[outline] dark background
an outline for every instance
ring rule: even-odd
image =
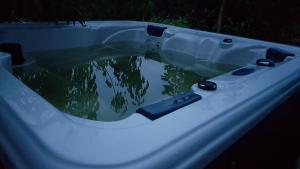
[[[300,0],[162,0],[68,0],[2,0],[0,7],[0,22],[15,22],[38,21],[54,22],[61,21],[71,21],[67,23],[74,21],[80,21],[83,25],[85,20],[137,20],[159,22],[197,29],[236,35],[277,42],[295,45],[300,45],[300,21]]]
[[[284,102],[281,104],[257,125],[246,134],[239,139],[236,143],[231,146],[208,165],[205,169],[300,169],[300,131],[299,133],[300,125],[300,108],[299,104],[300,96],[300,91],[298,90]],[[198,169],[196,165],[194,169]]]
[[[0,22],[23,22],[40,21],[52,23],[56,23],[60,21],[71,24],[74,22],[80,22],[84,27],[84,22],[88,20],[134,20],[158,22],[196,29],[235,35],[289,44],[300,46],[300,0],[162,0],[58,0],[2,0],[0,6]],[[300,138],[299,134],[300,122],[300,110],[299,103],[300,93],[298,92],[285,103],[281,105],[274,112],[272,116],[266,119],[240,140],[221,155],[212,163],[208,165],[207,169],[216,169],[220,168],[225,169],[266,169],[270,168],[295,169],[300,167]],[[0,168],[4,167],[0,163]]]

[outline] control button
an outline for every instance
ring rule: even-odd
[[[223,42],[226,43],[232,43],[233,41],[233,40],[229,38],[227,38],[223,39]]]
[[[258,59],[256,62],[257,65],[262,66],[267,66],[271,67],[275,66],[274,61],[273,61],[269,59]]]
[[[198,82],[198,86],[199,88],[204,90],[213,91],[217,89],[217,84],[213,82],[209,81],[201,81],[203,82]]]
[[[201,96],[192,92],[188,92],[188,93],[181,94],[165,100],[161,101],[160,102],[145,106],[137,109],[136,112],[139,113],[152,120],[155,120],[172,112],[186,106],[195,102],[199,100],[201,100]]]

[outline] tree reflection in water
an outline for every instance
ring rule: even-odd
[[[97,87],[102,88],[96,81],[96,73],[94,69],[100,70],[102,79],[104,77],[106,86],[113,89],[112,98],[110,102],[110,106],[113,110],[114,113],[117,113],[119,118],[124,118],[128,116],[128,102],[132,105],[139,106],[144,102],[143,98],[149,87],[149,83],[142,75],[140,69],[142,58],[137,56],[132,56],[124,57],[107,59],[98,61],[93,61],[80,65],[52,68],[54,67],[44,69],[44,68],[36,66],[37,65],[23,68],[14,68],[14,74],[26,84],[62,111],[84,118],[95,120],[99,118],[100,102],[99,97],[106,99],[109,97],[97,93]],[[113,70],[112,75],[107,70],[108,68]],[[100,117],[100,120],[107,120]]]
[[[146,58],[152,59],[158,62],[160,62],[164,65],[164,69],[161,74],[160,76],[162,81],[163,81],[167,83],[163,83],[163,88],[162,95],[173,96],[186,92],[191,90],[191,86],[199,81],[203,80],[208,79],[208,77],[200,76],[194,72],[185,70],[181,67],[193,66],[191,65],[196,63],[193,62],[185,63],[178,61],[178,57],[182,59],[183,55],[186,58],[192,56],[187,56],[169,51],[164,51],[163,58],[167,57],[177,60],[176,62],[182,66],[178,67],[171,64],[164,63],[163,64],[161,55],[159,53],[151,51],[146,51],[145,55],[145,59]],[[177,54],[177,57],[173,57],[176,56]],[[166,62],[168,61],[163,61]]]
[[[137,108],[160,100],[164,98],[176,95],[190,90],[192,84],[211,77],[202,77],[195,73],[169,64],[163,63],[160,58],[159,54],[151,52],[146,52],[145,57],[137,53],[124,56],[120,50],[119,55],[113,50],[114,54],[110,54],[107,49],[105,54],[98,53],[99,57],[90,57],[89,60],[84,61],[84,56],[78,55],[75,60],[81,59],[81,63],[71,63],[72,61],[65,62],[65,64],[53,65],[49,66],[42,61],[42,57],[38,60],[38,64],[26,67],[14,69],[14,74],[26,84],[62,111],[84,118],[103,121],[111,121],[123,119],[135,112]],[[63,53],[57,53],[60,57]],[[57,54],[54,51],[53,55]]]
[[[122,56],[123,57],[109,59],[104,61],[100,61],[94,62],[97,69],[101,71],[103,76],[105,77],[105,82],[108,87],[113,89],[114,95],[110,103],[111,107],[114,111],[122,116],[126,115],[126,111],[128,110],[128,102],[135,106],[140,106],[144,101],[143,97],[144,97],[149,87],[149,83],[141,73],[140,68],[142,62],[142,58],[137,56],[130,56],[126,57]],[[109,68],[113,70],[112,75],[107,69]],[[122,89],[125,88],[126,92]]]
[[[184,70],[178,67],[176,67],[172,65],[165,65],[164,68],[165,71],[162,76],[161,74],[161,79],[167,82],[166,86],[165,84],[164,86],[164,90],[162,93],[162,94],[172,96],[174,96],[182,93],[191,90],[191,86],[201,80],[208,79],[204,77],[201,77],[195,73],[187,71]]]
[[[100,109],[100,104],[98,101],[98,94],[96,91],[95,75],[93,73],[91,64],[84,66],[75,66],[70,69],[65,69],[61,68],[49,70],[41,68],[32,67],[18,68],[14,69],[14,74],[32,89],[34,90],[55,106],[62,111],[84,118],[95,120],[96,118],[96,112]]]
[[[63,106],[62,111],[69,112],[74,115],[81,117],[95,120],[97,115],[96,114],[100,107],[100,103],[98,101],[98,94],[96,90],[97,86],[95,82],[96,77],[93,71],[93,67],[89,64],[83,66],[75,66],[69,71],[58,73],[63,74],[67,82],[65,93],[65,98]]]

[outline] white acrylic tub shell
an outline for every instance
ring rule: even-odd
[[[204,91],[194,86],[192,88],[194,92],[203,96],[201,100],[171,113],[156,120],[152,121],[141,115],[135,113],[123,120],[112,122],[104,122],[94,121],[78,118],[61,112],[17,79],[10,73],[9,62],[6,54],[0,52],[0,148],[7,165],[16,168],[36,169],[45,168],[51,169],[126,168],[188,168],[195,165],[201,168],[206,165],[266,116],[273,109],[299,88],[300,68],[299,48],[291,46],[260,41],[169,26],[161,38],[146,35],[146,26],[154,23],[123,21],[105,22],[87,22],[87,28],[79,25],[49,25],[40,23],[16,24],[0,24],[0,42],[17,42],[22,44],[24,52],[60,49],[95,45],[101,43],[109,44],[114,42],[131,41],[146,43],[154,47],[159,42],[159,48],[162,52],[171,50],[179,51],[192,56],[196,59],[208,60],[212,62],[236,64],[241,66],[252,67],[257,71],[246,76],[233,76],[230,72],[209,80],[218,83],[218,89],[213,92]],[[295,57],[277,65],[273,68],[255,66],[255,60],[264,57],[266,50],[270,47],[276,47],[295,53]],[[221,43],[224,38],[233,38],[233,43],[230,47]]]

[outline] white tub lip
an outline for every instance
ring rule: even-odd
[[[214,122],[221,120],[233,121],[230,117],[234,112],[236,113],[232,107],[233,103],[229,103],[224,106],[228,108],[225,114],[223,109],[221,110],[215,107],[210,107],[216,110],[215,115],[211,114],[208,114],[209,111],[199,116],[204,116],[206,113],[206,121],[198,119],[194,119],[188,118],[182,114],[188,113],[187,107],[182,109],[162,118],[152,122],[146,119],[144,123],[139,127],[143,129],[143,131],[152,131],[152,128],[155,128],[159,130],[159,126],[169,127],[170,129],[172,122],[176,122],[178,119],[191,122],[189,123],[180,124],[186,129],[179,128],[181,132],[185,131],[185,134],[176,134],[172,136],[172,132],[177,132],[170,130],[170,133],[165,133],[174,139],[160,140],[165,143],[158,143],[157,141],[153,140],[155,145],[148,145],[155,149],[155,151],[149,150],[150,147],[144,147],[148,150],[135,150],[140,152],[139,153],[135,152],[127,151],[133,153],[131,156],[124,157],[120,157],[120,159],[108,159],[111,161],[102,161],[98,159],[86,159],[73,156],[74,157],[70,157],[64,152],[56,152],[59,151],[55,146],[50,147],[49,142],[45,142],[41,143],[41,141],[46,141],[39,137],[44,136],[41,129],[36,128],[30,124],[32,130],[30,131],[35,133],[36,138],[31,138],[31,141],[35,142],[38,141],[41,149],[35,151],[44,151],[45,155],[43,155],[50,158],[48,159],[44,158],[43,160],[60,159],[59,161],[65,161],[60,163],[82,164],[77,167],[80,168],[83,166],[93,168],[93,166],[107,167],[109,166],[117,168],[120,167],[124,167],[129,168],[133,167],[138,168],[142,166],[146,167],[157,166],[161,168],[170,164],[159,164],[155,163],[156,162],[162,162],[170,155],[174,153],[174,150],[183,150],[182,146],[178,146],[184,142],[194,143],[194,142],[190,137],[194,136],[196,132],[201,135],[201,132],[206,133],[205,137],[206,136],[214,138],[207,138],[212,141],[219,137],[208,134],[204,129],[212,125],[218,125]],[[257,73],[252,74],[251,77],[255,78],[254,81],[249,81],[248,84],[249,85],[241,86],[252,90],[257,89],[263,90],[267,85],[262,83],[266,77],[275,76],[274,74],[275,72],[277,77],[275,77],[271,80],[276,82],[279,79],[285,79],[280,71],[283,71],[288,74],[291,74],[290,78],[298,79],[299,82],[300,75],[294,73],[299,73],[299,68],[292,70],[287,68],[291,67],[295,67],[295,65],[300,64],[300,59],[298,56],[297,58],[279,66],[275,69],[269,68],[262,69],[267,71],[262,72],[260,76],[257,76]],[[139,133],[135,127],[131,127],[122,129],[118,128],[114,129],[102,128],[104,129],[92,129],[89,126],[84,127],[82,126],[81,128],[91,129],[96,133],[99,133],[99,131],[106,133],[105,135],[109,135],[108,131],[109,132],[115,132],[124,135],[124,130],[133,131]],[[217,93],[191,105],[192,108],[198,105],[202,108],[205,103],[208,103],[208,100],[221,101],[220,99],[214,98],[219,95],[217,91]],[[67,119],[65,115],[58,115],[57,119],[59,119],[66,123],[68,123],[73,126],[78,126],[78,124],[75,124],[73,120],[62,120]],[[15,78],[5,70],[0,67],[0,75],[10,77],[10,79]],[[241,96],[245,98],[250,95],[251,97],[251,93],[241,89],[241,90],[234,91],[237,93],[239,91],[245,94]],[[195,145],[201,145],[208,143],[204,138],[200,138],[198,143]],[[5,100],[9,100],[9,96],[3,95],[3,91],[0,91],[0,98]],[[11,80],[13,86],[14,85],[21,86],[27,88],[20,82],[16,82],[15,80]],[[231,84],[237,87],[241,87],[239,84],[239,79]],[[299,52],[299,48],[287,46],[291,49]],[[215,130],[217,129],[210,128],[213,132],[214,135],[220,132]],[[189,150],[184,150],[183,153],[185,155],[189,154]],[[216,81],[220,80],[219,83],[223,80],[218,77],[214,80]],[[179,159],[175,157],[171,158],[174,162]],[[104,142],[107,146],[114,144],[112,143]],[[245,75],[243,82],[246,79],[250,78],[250,74],[247,78]],[[276,44],[266,42],[266,44],[275,45],[276,47]],[[195,112],[190,112],[189,115],[195,115]],[[98,152],[98,155],[104,155],[103,152]],[[178,162],[183,165],[185,160]],[[10,108],[16,109],[18,107],[11,106]],[[275,86],[267,90],[274,90]],[[207,150],[201,149],[203,154]],[[300,84],[291,84],[293,85],[297,87]],[[259,116],[260,118],[268,113],[263,113],[265,114]],[[128,145],[134,147],[140,145]],[[26,90],[28,92],[32,94],[32,91]],[[35,152],[36,154],[40,154],[42,152]],[[53,111],[57,111],[53,106]],[[211,152],[212,156],[213,155],[217,154]],[[85,120],[83,121],[88,123],[90,122]],[[164,147],[160,150],[156,150],[162,147]],[[117,150],[114,150],[114,153],[117,153]],[[261,83],[263,84],[257,84],[254,82]],[[228,90],[225,94],[229,94]],[[148,133],[142,132],[144,135]],[[162,134],[154,134],[158,136]],[[5,84],[0,84],[0,86],[5,85]],[[272,82],[265,82],[270,84]],[[200,90],[199,92],[201,95],[202,93]],[[25,129],[29,131],[30,128]],[[111,135],[113,138],[114,136],[112,133]],[[149,164],[152,162],[155,162],[153,164]],[[288,83],[285,80],[284,83]],[[219,114],[223,112],[223,115]],[[210,124],[205,126],[204,124]],[[86,160],[92,160],[90,161],[84,161]],[[285,47],[287,45],[282,45]],[[95,124],[90,124],[93,126]],[[231,126],[226,126],[229,128]],[[21,131],[26,131],[24,129]],[[119,133],[118,131],[123,131]],[[147,138],[152,138],[148,136]],[[144,138],[139,138],[142,140]],[[112,24],[116,24],[115,22]],[[241,108],[242,104],[239,108]],[[84,152],[88,154],[90,153]],[[97,139],[101,140],[100,138]]]
[[[74,24],[66,24],[65,21],[61,21],[57,24],[53,23],[41,22],[35,22],[13,23],[0,23],[0,44],[1,42],[1,29],[4,30],[8,28],[10,29],[14,28],[17,29],[21,29],[35,27],[39,28],[41,26],[46,28],[50,28],[61,29],[59,28],[66,29],[98,29],[104,27],[118,26],[121,27],[127,27],[128,29],[145,27],[148,25],[164,26],[168,27],[168,30],[176,32],[178,31],[188,33],[194,34],[198,36],[200,35],[202,36],[204,35],[209,38],[218,36],[224,38],[232,38],[238,41],[235,42],[248,41],[252,44],[263,44],[267,46],[276,46],[280,48],[289,48],[290,50],[299,54],[299,46],[292,45],[288,44],[284,44],[275,42],[271,42],[263,40],[259,40],[246,37],[241,37],[241,36],[219,33],[206,31],[180,27],[158,23],[144,21],[122,20],[99,21],[92,20],[90,21],[86,21],[86,27],[82,26],[81,24],[77,22]]]

